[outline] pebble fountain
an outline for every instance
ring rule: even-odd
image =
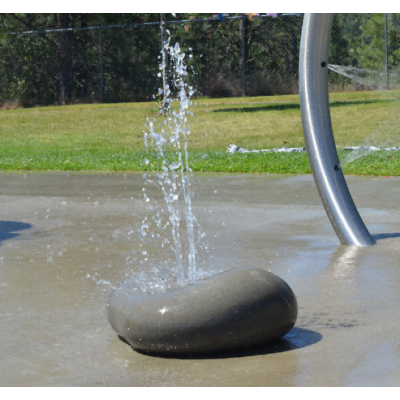
[[[297,300],[291,288],[279,277],[263,269],[257,268],[239,268],[201,279],[196,274],[196,251],[194,239],[197,221],[192,212],[191,206],[187,142],[181,152],[181,134],[185,139],[188,132],[185,124],[191,89],[183,80],[186,72],[179,46],[170,47],[166,45],[175,64],[176,85],[180,102],[180,111],[167,116],[167,127],[157,134],[153,125],[149,123],[149,136],[162,160],[162,171],[158,177],[170,215],[176,260],[175,280],[163,285],[152,291],[143,290],[137,283],[134,276],[121,283],[110,295],[107,307],[109,322],[119,336],[137,350],[152,354],[177,356],[221,352],[248,348],[265,344],[283,336],[291,330],[297,320]],[[300,55],[300,96],[303,126],[307,149],[316,185],[330,220],[342,244],[363,246],[375,243],[360,217],[346,185],[337,155],[330,121],[327,74],[329,41],[333,14],[306,14],[304,19]],[[189,244],[187,267],[183,265],[179,231],[180,219],[178,200],[183,196],[184,208]],[[177,148],[178,160],[169,163],[164,155],[163,145],[169,141]]]

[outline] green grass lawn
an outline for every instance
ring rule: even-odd
[[[159,162],[154,154],[146,154],[143,140],[146,118],[152,119],[156,126],[163,123],[164,117],[159,117],[156,103],[99,104],[7,110],[0,110],[0,170],[146,170],[143,158],[147,157],[156,169]],[[227,154],[226,149],[232,143],[248,149],[257,149],[279,147],[304,147],[298,95],[281,96],[193,100],[193,115],[188,121],[191,131],[189,139],[190,165],[196,171],[311,173],[306,154],[263,153],[253,154]],[[400,108],[400,91],[371,91],[362,92],[334,93],[330,94],[332,122],[340,159],[347,155],[339,149],[349,145],[378,145],[399,146],[400,124],[398,119]],[[400,157],[396,152],[377,152],[356,160],[343,168],[344,173],[374,175],[400,175],[399,161]]]

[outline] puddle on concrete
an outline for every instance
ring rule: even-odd
[[[398,308],[400,279],[400,209],[395,200],[400,188],[400,179],[348,178],[349,187],[360,212],[371,232],[378,239],[376,246],[361,248],[340,246],[321,205],[311,176],[257,175],[196,175],[194,208],[209,239],[214,270],[253,266],[270,270],[286,280],[296,293],[299,305],[299,318],[295,329],[279,342],[253,352],[244,352],[228,357],[176,360],[145,356],[136,352],[117,338],[105,319],[105,304],[112,287],[124,279],[127,271],[139,271],[132,254],[139,241],[139,231],[132,228],[141,218],[144,205],[138,195],[144,185],[140,173],[2,173],[0,177],[0,342],[0,385],[5,386],[361,386],[399,385],[400,381],[400,347],[395,335],[400,312]],[[155,259],[163,260],[165,253],[158,248],[152,248]]]

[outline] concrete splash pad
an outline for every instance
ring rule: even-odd
[[[142,187],[141,174],[65,174],[61,173],[15,174],[0,174],[0,198],[1,204],[0,241],[0,386],[267,386],[398,386],[400,382],[400,349],[397,338],[400,292],[400,206],[397,200],[400,194],[400,178],[366,178],[346,177],[349,187],[362,218],[377,241],[377,245],[363,248],[340,246],[321,204],[311,176],[215,175],[199,175],[195,182],[195,210],[212,244],[215,267],[229,269],[252,266],[271,271],[285,280],[296,294],[300,306],[296,325],[283,339],[259,349],[205,358],[179,360],[145,356],[133,351],[117,337],[107,322],[105,304],[112,289],[106,282],[116,285],[125,279],[126,261],[135,246],[135,236],[129,233],[141,216],[140,212],[132,216],[132,207],[141,207],[141,202],[134,200]]]

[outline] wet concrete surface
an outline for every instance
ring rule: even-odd
[[[267,269],[284,279],[295,292],[300,307],[296,327],[281,340],[263,348],[224,355],[191,359],[176,359],[147,356],[136,352],[119,339],[107,322],[105,307],[108,294],[126,275],[140,269],[131,261],[133,252],[137,253],[140,234],[137,224],[142,221],[145,204],[140,197],[144,179],[138,173],[2,173],[0,180],[0,386],[398,386],[400,382],[400,340],[398,336],[400,315],[400,178],[345,177],[364,222],[378,242],[375,246],[361,248],[340,246],[323,208],[311,176],[198,174],[194,182],[194,211],[207,234],[214,270],[251,266]],[[154,260],[165,258],[165,249],[155,247],[151,249]],[[155,189],[147,188],[151,198],[162,200]]]

